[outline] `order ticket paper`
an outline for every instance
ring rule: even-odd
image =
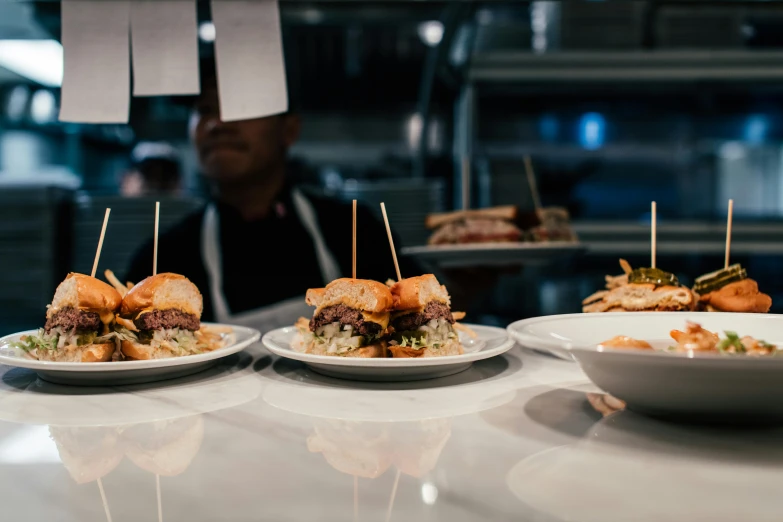
[[[124,0],[101,1],[87,0],[63,0],[61,24],[64,66],[61,95],[60,121],[91,123],[128,123],[130,98],[130,62],[129,47],[130,1]]]
[[[199,76],[197,13],[195,0],[134,0],[131,4],[131,39],[133,74],[133,95],[138,96],[171,95],[191,95],[200,93]]]
[[[211,0],[212,15],[216,33],[215,54],[220,102],[221,120],[230,121],[258,118],[288,111],[288,100],[280,23],[279,7],[277,0]]]

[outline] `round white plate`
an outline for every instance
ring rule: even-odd
[[[185,376],[204,370],[215,364],[219,359],[238,352],[260,339],[260,332],[254,329],[239,326],[202,323],[207,326],[229,327],[233,329],[235,343],[211,352],[189,356],[142,361],[83,363],[40,361],[28,357],[23,351],[12,346],[23,335],[35,334],[38,330],[32,330],[6,336],[0,339],[0,364],[31,369],[35,371],[41,379],[54,383],[63,384],[95,386],[136,384]]]
[[[627,402],[629,409],[656,415],[686,417],[695,420],[714,420],[717,416],[727,420],[759,420],[763,418],[783,417],[783,356],[756,357],[709,354],[690,355],[656,350],[599,349],[598,344],[617,335],[623,335],[650,341],[655,347],[674,344],[668,333],[674,329],[684,330],[686,320],[697,323],[708,330],[721,334],[727,330],[783,346],[783,316],[770,314],[742,314],[691,312],[616,313],[561,315],[528,319],[511,325],[515,338],[525,346],[546,350],[567,351],[573,355],[589,378],[604,391]]]
[[[532,264],[543,264],[567,258],[582,253],[587,250],[583,244],[576,242],[543,242],[539,243],[529,242],[518,243],[491,243],[448,245],[431,245],[408,247],[402,249],[400,253],[447,268],[478,266],[502,266]]]
[[[297,332],[295,327],[288,327],[275,330],[264,335],[262,342],[271,352],[279,356],[304,362],[314,371],[327,376],[354,380],[373,381],[402,381],[428,379],[448,376],[468,369],[472,362],[496,356],[509,350],[514,344],[503,329],[493,327],[474,325],[467,325],[477,333],[477,339],[473,339],[461,331],[460,337],[465,353],[460,355],[426,358],[352,358],[333,356],[312,355],[295,351],[291,348],[291,341]]]

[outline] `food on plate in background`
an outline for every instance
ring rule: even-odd
[[[43,361],[74,362],[105,362],[111,360],[116,350],[116,343],[110,335],[114,325],[115,312],[120,308],[122,297],[113,287],[93,277],[71,272],[58,286],[51,304],[47,306],[46,321],[44,328],[39,330],[37,334],[24,336],[14,346],[23,350],[31,357]]]
[[[124,454],[116,428],[110,427],[71,427],[49,426],[49,432],[56,445],[61,461],[73,479],[79,484],[84,484],[95,481],[105,476],[117,467],[123,458]]]
[[[450,309],[450,298],[445,286],[441,285],[433,274],[426,274],[421,276],[404,279],[392,286],[391,291],[394,297],[395,308],[390,321],[390,332],[388,348],[393,358],[431,357],[463,354],[463,349],[454,327],[455,321]]]
[[[311,354],[350,357],[373,358],[386,356],[386,342],[385,337],[389,324],[390,313],[393,308],[394,300],[389,288],[380,282],[369,280],[342,278],[331,282],[325,288],[309,289],[306,295],[306,304],[317,307],[310,322],[300,319],[297,324],[298,334],[293,343],[295,349]]]
[[[589,313],[598,312],[646,311],[690,311],[695,308],[697,301],[696,297],[692,291],[679,283],[675,275],[656,268],[641,268],[633,270],[625,260],[621,259],[620,264],[625,274],[618,276],[606,276],[606,289],[597,292],[583,300],[583,312]]]
[[[704,310],[712,312],[729,312],[768,313],[773,301],[770,296],[759,291],[758,284],[753,280],[748,278],[746,270],[739,265],[735,264],[724,269],[703,275],[696,279],[693,290],[699,297],[699,307]]]
[[[428,215],[425,222],[427,228],[434,231],[428,241],[429,245],[480,243],[493,243],[516,242],[523,240],[523,233],[515,222],[518,216],[518,209],[514,206],[502,206],[498,207],[433,214]]]
[[[125,448],[125,456],[140,468],[157,475],[164,476],[175,476],[184,472],[189,466],[201,448],[204,436],[204,423],[202,415],[193,415],[188,417],[137,424],[121,428],[119,432]]]
[[[782,351],[776,346],[749,336],[740,337],[735,331],[724,331],[725,336],[722,340],[719,335],[704,328],[700,325],[686,320],[686,326],[684,331],[672,330],[669,336],[677,343],[661,351],[694,353],[741,354],[753,356],[777,355]],[[643,349],[654,349],[647,341],[620,335],[599,344],[600,348],[626,349],[630,348]]]
[[[539,223],[526,231],[525,235],[528,240],[535,242],[576,242],[578,239],[570,224],[570,216],[566,208],[560,207],[542,207],[535,212]]]
[[[209,329],[202,328],[200,321],[202,309],[202,297],[197,287],[184,276],[171,273],[161,273],[143,280],[131,288],[123,298],[117,322],[116,334],[120,340],[122,356],[130,360],[142,360],[166,358],[198,354],[220,348],[226,344],[226,338]]]

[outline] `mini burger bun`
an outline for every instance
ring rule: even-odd
[[[116,348],[115,343],[92,344],[79,346],[75,345],[70,345],[54,350],[38,350],[38,359],[41,360],[59,362],[80,362],[84,363],[97,362],[107,362],[111,360]]]
[[[47,317],[50,317],[60,310],[68,308],[100,313],[105,312],[114,312],[119,308],[123,298],[114,287],[96,278],[77,273],[69,273],[67,277],[59,284],[47,313]]]
[[[450,298],[445,286],[441,285],[433,274],[425,274],[423,275],[404,279],[394,284],[391,288],[391,292],[395,300],[395,310],[404,310],[417,309],[426,306],[426,304],[432,301],[443,303],[450,307]]]
[[[142,360],[161,359],[175,357],[176,355],[169,350],[161,346],[162,347],[155,348],[149,345],[126,340],[121,340],[121,351],[125,358],[131,360]]]
[[[307,291],[306,301],[309,305],[317,307],[316,315],[324,308],[331,306],[343,304],[351,308],[372,313],[387,312],[393,308],[394,300],[389,288],[378,281],[346,278],[341,278],[331,282],[323,289],[311,289]]]
[[[203,299],[198,289],[192,282],[182,275],[170,273],[161,273],[149,277],[136,284],[123,298],[120,314],[124,317],[131,317],[144,310],[159,310],[176,309],[194,315],[200,319],[203,307]]]

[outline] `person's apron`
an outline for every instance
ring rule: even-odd
[[[209,281],[209,290],[216,322],[250,327],[258,329],[263,333],[276,328],[293,325],[300,316],[308,317],[311,313],[303,295],[257,309],[235,314],[231,313],[223,292],[222,265],[219,236],[219,216],[214,205],[210,204],[206,209],[202,223],[202,255]],[[294,210],[314,243],[318,263],[325,284],[340,277],[339,265],[327,247],[318,224],[315,212],[311,204],[299,190],[293,189],[292,194]]]

